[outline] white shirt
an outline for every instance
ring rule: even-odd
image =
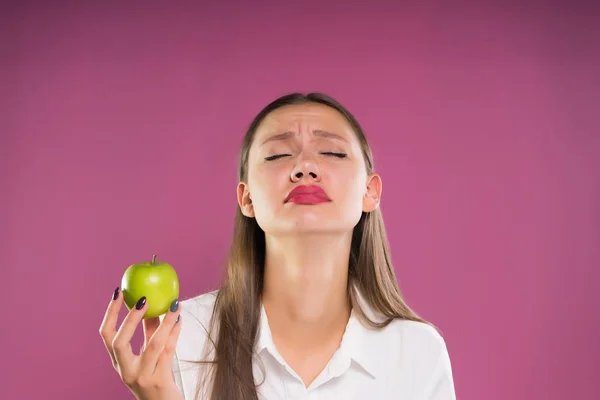
[[[339,348],[322,372],[307,388],[299,376],[289,367],[273,343],[266,313],[262,307],[255,359],[253,369],[256,383],[264,382],[257,389],[259,400],[384,400],[391,399],[414,400],[456,400],[450,360],[445,341],[432,326],[413,321],[395,320],[381,330],[372,330],[364,326],[352,312]],[[173,366],[176,383],[185,400],[208,400],[208,387],[198,398],[194,397],[199,376],[206,373],[210,365],[189,364],[183,360],[207,360],[207,354],[204,350],[213,348],[207,340],[207,334],[217,292],[211,292],[181,302],[182,327],[177,345]],[[361,298],[360,306],[369,317],[374,318],[372,311]],[[261,368],[266,371],[266,376],[262,375]]]

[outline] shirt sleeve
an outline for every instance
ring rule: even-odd
[[[178,354],[176,349],[172,362],[172,368],[173,378],[178,388],[183,400],[186,400],[185,390],[184,389],[182,376],[181,371]]]
[[[423,394],[419,399],[426,400],[456,400],[455,388],[454,385],[452,368],[448,351],[444,341],[442,340],[439,352],[439,356],[437,362],[432,370],[430,378],[424,389]]]
[[[171,365],[172,376],[181,395],[183,400],[186,400],[181,371],[178,353],[177,349],[175,349],[174,355],[172,360]],[[164,318],[165,318],[166,314],[159,316],[161,324]]]

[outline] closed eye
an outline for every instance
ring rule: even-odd
[[[343,158],[347,157],[347,155],[346,153],[330,152],[324,152],[320,154],[332,156],[339,158]]]
[[[283,157],[290,156],[292,156],[289,154],[278,154],[274,155],[266,157],[265,158],[266,161],[272,161]]]
[[[332,152],[322,152],[321,154],[335,157],[340,158],[346,158],[347,154],[346,153]],[[291,156],[291,154],[277,154],[271,156],[265,157],[266,162],[267,161],[272,161],[285,157]]]

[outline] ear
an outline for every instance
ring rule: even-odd
[[[250,218],[254,218],[254,211],[250,193],[248,189],[248,185],[243,182],[239,182],[237,189],[237,198],[240,209],[243,215]]]
[[[373,174],[368,177],[366,192],[363,198],[363,212],[371,212],[378,208],[380,203],[381,196],[382,190],[382,182],[381,177],[377,174]]]

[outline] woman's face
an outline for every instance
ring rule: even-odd
[[[248,157],[248,180],[238,185],[238,201],[245,216],[256,218],[258,224],[268,235],[279,236],[288,234],[350,232],[358,222],[363,211],[370,212],[378,206],[381,193],[381,179],[376,173],[368,177],[360,145],[350,125],[345,118],[334,109],[320,104],[306,104],[281,107],[267,116],[257,130]],[[305,185],[312,185],[306,189],[310,192],[321,189],[325,193],[304,195],[288,198],[292,189]]]

